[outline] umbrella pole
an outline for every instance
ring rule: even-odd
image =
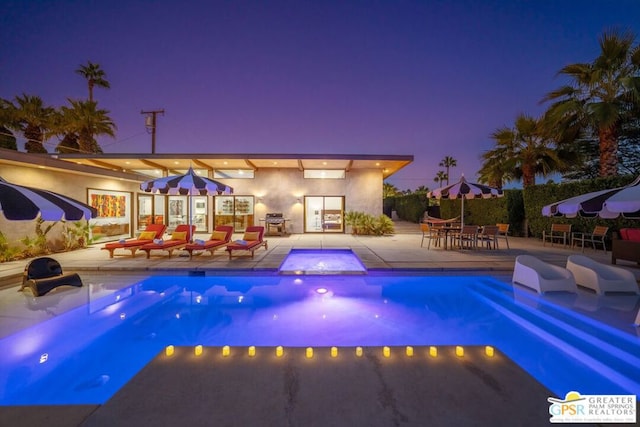
[[[463,194],[462,196],[461,207],[461,227],[464,227],[464,202],[465,198]]]

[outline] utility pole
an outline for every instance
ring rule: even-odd
[[[162,110],[141,111],[141,114],[146,114],[145,123],[145,127],[147,128],[147,132],[152,134],[152,146],[151,153],[155,155],[156,135],[156,123],[157,125],[156,118],[157,114],[161,114],[164,115],[164,109],[160,109]]]

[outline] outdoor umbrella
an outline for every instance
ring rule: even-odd
[[[143,182],[140,186],[141,190],[148,192],[152,192],[171,195],[188,195],[190,208],[189,225],[193,222],[191,216],[193,210],[191,204],[191,196],[196,195],[209,195],[232,194],[234,190],[230,187],[217,181],[204,177],[198,176],[193,170],[191,166],[186,174],[182,175],[163,177]]]
[[[612,189],[602,190],[581,195],[547,205],[542,208],[542,215],[547,216],[564,216],[572,218],[578,215],[588,217],[594,217],[598,216],[605,219],[611,219],[616,218],[621,215],[627,218],[640,218],[640,175],[629,185]]]
[[[464,226],[464,199],[485,198],[492,198],[501,197],[504,195],[502,190],[490,187],[482,184],[472,183],[467,181],[463,174],[458,182],[447,186],[436,189],[427,193],[427,197],[438,199],[444,198],[453,199],[461,198],[461,226]]]
[[[71,198],[49,191],[9,183],[0,177],[0,210],[8,220],[33,220],[39,216],[46,221],[57,221],[62,220],[77,221],[83,219],[87,220],[97,216],[97,210],[85,204]]]

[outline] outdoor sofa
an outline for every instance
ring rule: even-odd
[[[620,238],[612,240],[612,256],[611,260],[612,264],[616,264],[618,259],[635,262],[640,266],[640,228],[624,228],[619,231]]]

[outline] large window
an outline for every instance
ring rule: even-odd
[[[215,196],[215,225],[228,225],[233,226],[235,232],[243,232],[249,226],[254,225],[254,206],[255,204],[253,196]]]
[[[214,170],[214,179],[253,179],[255,174],[254,175],[254,170],[250,169],[228,169],[224,170],[221,169]]]
[[[345,171],[341,169],[337,170],[326,170],[304,169],[304,179],[345,179]]]

